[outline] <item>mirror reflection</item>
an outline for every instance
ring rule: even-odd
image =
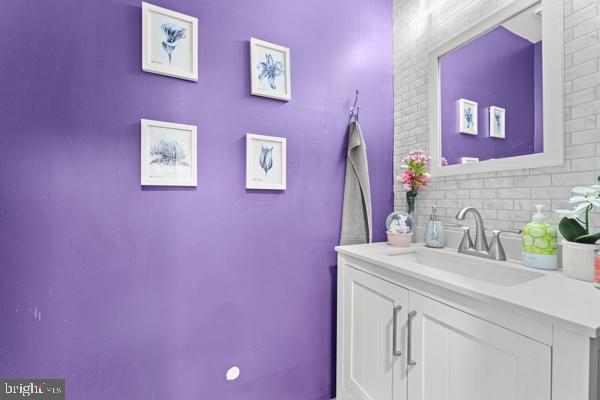
[[[541,3],[538,3],[482,35],[451,51],[439,58],[441,150],[442,165],[451,165],[533,154],[543,152],[542,50]]]

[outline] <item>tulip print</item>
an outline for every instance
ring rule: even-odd
[[[166,52],[169,58],[169,64],[172,60],[172,54],[175,49],[180,43],[181,39],[186,38],[186,29],[177,25],[173,23],[168,23],[161,25],[161,30],[165,36],[165,39],[162,43],[163,50]]]
[[[497,133],[500,133],[501,131],[501,117],[500,113],[496,112],[494,113],[495,125]]]
[[[279,61],[274,61],[272,55],[267,53],[265,57],[267,62],[259,62],[257,67],[259,71],[258,77],[261,81],[266,78],[269,84],[272,89],[276,89],[276,85],[275,82],[276,78],[283,74],[285,72],[284,70],[283,63]]]
[[[273,147],[267,148],[269,147],[261,146],[261,152],[259,158],[259,164],[261,167],[265,172],[265,176],[267,175],[268,171],[272,168],[273,164],[272,155]]]

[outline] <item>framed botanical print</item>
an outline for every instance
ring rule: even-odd
[[[290,50],[285,47],[254,38],[250,38],[250,54],[251,94],[283,100],[289,101],[291,98],[291,79]]]
[[[198,81],[198,22],[196,18],[147,3],[142,2],[142,70],[148,72],[194,81]]]
[[[176,186],[197,186],[197,126],[142,119],[141,124],[141,185]]]
[[[459,99],[459,132],[464,134],[477,135],[478,133],[478,106],[477,102],[465,99]]]
[[[250,133],[246,135],[246,189],[261,189],[282,190],[286,190],[286,138],[252,134]]]
[[[504,139],[506,135],[505,126],[505,116],[506,112],[504,108],[499,107],[495,106],[490,106],[489,111],[489,136],[493,138],[497,138]]]

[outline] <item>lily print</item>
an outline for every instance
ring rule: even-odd
[[[464,111],[464,117],[466,122],[466,126],[468,129],[472,129],[473,127],[474,121],[472,108],[470,107],[466,107]]]
[[[169,59],[169,63],[173,62],[172,61],[172,57],[173,53],[176,48],[180,43],[182,39],[186,38],[186,29],[177,25],[173,23],[167,23],[160,26],[165,38],[162,44],[163,49],[167,54]]]
[[[273,165],[273,161],[272,157],[273,147],[269,148],[265,146],[261,146],[261,152],[259,158],[259,164],[264,171],[266,176]]]
[[[259,72],[258,78],[262,83],[263,79],[267,79],[269,85],[273,90],[277,89],[276,82],[276,78],[282,75],[285,71],[282,61],[274,61],[272,54],[268,53],[265,56],[265,61],[258,63],[257,68]]]

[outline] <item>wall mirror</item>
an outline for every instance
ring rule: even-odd
[[[430,53],[431,70],[430,91],[430,128],[431,172],[433,176],[441,176],[561,165],[564,161],[563,74],[563,23],[561,2],[553,0],[520,0],[512,3],[472,28]]]

